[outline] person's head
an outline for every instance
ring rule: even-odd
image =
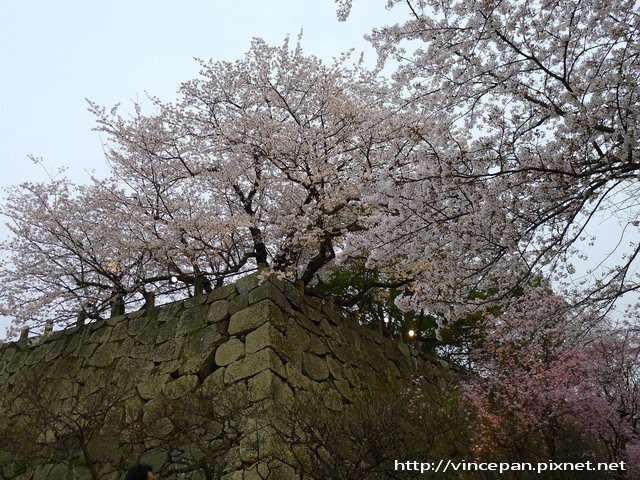
[[[137,464],[129,469],[125,477],[125,480],[152,480],[154,479],[152,466],[148,465],[141,464]]]

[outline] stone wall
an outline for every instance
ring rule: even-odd
[[[103,430],[88,442],[87,451],[79,451],[73,462],[42,461],[40,465],[14,465],[0,444],[0,465],[4,464],[4,478],[40,480],[92,479],[85,457],[93,459],[93,475],[108,480],[122,478],[122,467],[134,461],[118,443],[124,441],[124,434],[109,433],[109,426],[128,419],[127,412],[139,411],[148,417],[162,405],[159,399],[177,399],[192,392],[236,392],[242,397],[239,433],[224,456],[224,480],[258,478],[257,467],[269,454],[268,440],[257,452],[255,430],[250,430],[251,419],[260,410],[277,409],[303,391],[321,391],[326,409],[339,409],[353,400],[357,392],[386,384],[395,379],[407,379],[418,373],[434,386],[453,375],[445,361],[422,356],[410,345],[395,342],[342,317],[330,303],[304,296],[294,284],[273,279],[258,282],[259,276],[252,275],[205,295],[145,311],[135,312],[54,333],[45,338],[7,344],[0,348],[0,394],[5,401],[5,412],[0,413],[7,422],[9,407],[19,408],[20,390],[40,389],[41,379],[55,379],[50,410],[77,412],[82,405],[90,404],[95,411],[104,412]],[[142,459],[152,463],[161,474],[170,457],[160,441],[156,446],[151,440]],[[275,478],[296,478],[290,467],[273,464]],[[230,425],[224,425],[211,435],[211,442],[219,442],[218,434]],[[98,395],[111,389],[111,397]],[[39,408],[50,413],[46,405]]]

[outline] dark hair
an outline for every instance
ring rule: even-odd
[[[124,480],[147,480],[148,472],[153,472],[153,467],[149,465],[143,464],[137,464],[129,469],[126,475]]]

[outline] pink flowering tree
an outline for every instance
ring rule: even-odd
[[[262,267],[308,283],[343,249],[347,237],[361,231],[369,208],[362,198],[378,171],[387,167],[388,159],[408,148],[389,88],[375,76],[345,56],[328,65],[303,53],[299,44],[273,47],[256,38],[245,57],[235,62],[203,62],[199,78],[181,84],[177,101],[168,103],[152,97],[152,114],[135,104],[133,115],[121,115],[117,107],[108,110],[90,102],[90,109],[97,117],[97,130],[107,135],[106,152],[112,175],[106,179],[93,179],[89,186],[75,186],[62,179],[43,184],[26,184],[14,189],[3,210],[14,236],[2,245],[9,258],[3,266],[5,294],[0,301],[0,313],[16,317],[18,324],[40,325],[47,319],[69,324],[80,309],[97,319],[116,301],[140,305],[150,292],[176,299],[221,286],[227,277]]]
[[[640,439],[640,339],[636,331],[602,326],[602,322],[567,313],[564,300],[539,287],[514,300],[500,315],[493,318],[482,345],[474,353],[474,365],[478,375],[466,384],[466,394],[478,410],[479,426],[477,430],[476,447],[479,454],[507,453],[522,461],[536,454],[553,458],[569,454],[595,455],[592,460],[637,462],[636,448]],[[583,451],[569,444],[572,438],[583,438]]]

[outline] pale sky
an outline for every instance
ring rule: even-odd
[[[199,68],[193,57],[218,60],[233,60],[241,57],[248,48],[252,37],[260,37],[272,44],[280,45],[287,34],[294,38],[303,30],[303,46],[307,54],[314,54],[328,61],[351,47],[364,52],[367,60],[374,64],[375,54],[362,37],[374,26],[391,23],[402,16],[402,10],[386,11],[384,0],[356,0],[351,16],[346,23],[337,22],[334,0],[66,0],[55,2],[44,0],[6,1],[0,4],[0,158],[2,188],[25,181],[46,181],[45,170],[29,161],[28,154],[43,158],[47,169],[68,168],[67,175],[76,182],[87,180],[88,172],[105,173],[106,169],[99,135],[93,131],[94,119],[87,111],[86,98],[108,107],[120,102],[125,106],[135,98],[143,99],[146,92],[166,100],[172,100],[180,82],[196,77]],[[0,318],[0,339],[3,335],[8,320]],[[7,236],[3,218],[0,235]]]

